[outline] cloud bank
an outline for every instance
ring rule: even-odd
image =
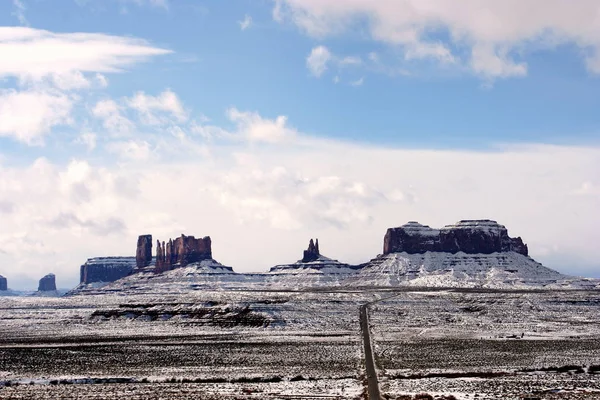
[[[600,9],[600,4],[594,0],[580,0],[575,8],[571,0],[530,0],[525,2],[518,0],[468,0],[457,2],[441,0],[351,0],[347,1],[329,0],[274,0],[273,16],[276,21],[283,23],[292,23],[309,36],[323,40],[327,38],[353,32],[364,32],[375,42],[402,50],[404,60],[429,60],[440,64],[457,64],[485,79],[520,77],[528,74],[528,65],[525,59],[528,53],[544,50],[551,50],[563,45],[570,45],[577,48],[588,71],[594,74],[600,73],[600,25],[597,20]]]

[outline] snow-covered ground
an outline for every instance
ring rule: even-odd
[[[0,302],[0,397],[23,398],[52,398],[70,393],[76,398],[118,398],[132,391],[151,398],[154,385],[167,393],[203,394],[207,398],[281,398],[291,395],[358,399],[364,394],[362,348],[358,317],[359,305],[374,301],[370,319],[375,356],[383,393],[394,398],[426,391],[458,398],[519,399],[522,393],[543,393],[565,399],[583,398],[581,389],[596,394],[600,386],[600,323],[600,294],[598,280],[567,277],[515,252],[487,254],[441,253],[410,254],[396,253],[378,257],[358,269],[322,256],[314,262],[279,265],[262,274],[241,274],[211,259],[155,275],[151,268],[110,283],[84,284],[64,296],[3,296]]]
[[[309,290],[205,289],[168,292],[176,287],[171,279],[159,292],[130,291],[100,291],[83,296],[52,297],[4,297],[0,303],[0,382],[21,383],[20,387],[0,388],[0,399],[8,393],[15,398],[54,398],[69,395],[79,398],[118,398],[135,392],[151,398],[153,385],[168,393],[206,394],[205,398],[282,398],[288,395],[359,399],[363,392],[362,346],[358,320],[358,305],[377,299],[385,299],[372,306],[370,320],[382,392],[393,397],[425,391],[471,399],[475,393],[486,399],[510,399],[534,389],[563,389],[567,396],[576,392],[564,388],[592,390],[599,387],[600,375],[594,374],[600,362],[599,291],[510,291],[397,288],[380,289],[350,288]],[[184,269],[169,271],[184,280],[199,269]],[[576,376],[571,367],[582,370]],[[22,385],[34,381],[39,385]]]
[[[376,286],[451,287],[510,288],[532,289],[539,288],[556,288],[589,289],[600,288],[600,280],[567,276],[545,267],[531,258],[515,252],[507,252],[487,254],[468,254],[460,252],[455,254],[439,252],[427,252],[423,254],[410,254],[402,252],[379,256],[371,261],[355,275],[348,278],[341,284],[352,286]]]

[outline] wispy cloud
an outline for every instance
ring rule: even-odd
[[[243,31],[251,27],[253,23],[252,17],[250,15],[246,14],[243,20],[238,22],[239,25],[241,30]]]
[[[363,65],[363,59],[358,56],[340,56],[331,52],[326,46],[320,45],[321,46],[314,47],[306,59],[306,65],[312,75],[318,78],[324,75],[327,70],[331,68],[338,73],[343,69],[354,67],[358,67]],[[338,83],[340,79],[338,74],[333,79],[334,83]]]
[[[24,26],[29,26],[29,23],[25,15],[26,8],[25,3],[21,0],[13,0],[13,4],[14,10],[12,14],[18,18],[20,24]]]
[[[364,83],[364,78],[362,77],[358,79],[351,82],[350,81],[350,85],[355,87],[362,86]]]

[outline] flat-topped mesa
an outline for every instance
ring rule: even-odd
[[[384,254],[399,252],[406,252],[410,254],[423,253],[429,251],[439,251],[439,241],[440,231],[414,221],[411,221],[401,227],[393,228],[389,228],[386,233],[384,239]]]
[[[7,280],[4,276],[0,275],[0,291],[7,291],[8,289],[7,284]]]
[[[40,279],[38,289],[38,291],[56,291],[55,275],[51,273]]]
[[[99,257],[88,259],[80,268],[80,284],[88,284],[98,282],[103,282],[105,283],[112,282],[129,275],[134,272],[136,265],[136,259],[133,257]]]
[[[302,262],[310,262],[318,260],[320,256],[319,245],[318,240],[317,238],[315,243],[312,238],[311,238],[309,242],[308,250],[304,250],[303,255]]]
[[[136,251],[136,268],[143,268],[151,264],[152,258],[152,235],[139,235],[138,239]]]
[[[174,240],[170,239],[168,242],[161,242],[157,240],[156,261],[156,265],[155,272],[163,272],[178,267],[183,267],[191,263],[199,262],[203,260],[212,259],[211,240],[209,236],[197,239],[193,236],[187,236],[183,234]]]
[[[438,230],[412,221],[400,227],[388,229],[384,239],[384,254],[403,252],[410,254],[418,254],[430,251],[452,253],[463,252],[469,254],[489,254],[497,252],[508,252],[512,251],[527,256],[529,250],[520,237],[514,238],[509,237],[507,229],[495,221],[489,220],[462,220],[455,224],[446,226]]]

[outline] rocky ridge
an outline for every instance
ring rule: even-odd
[[[7,280],[4,276],[0,275],[0,291],[8,291]]]

